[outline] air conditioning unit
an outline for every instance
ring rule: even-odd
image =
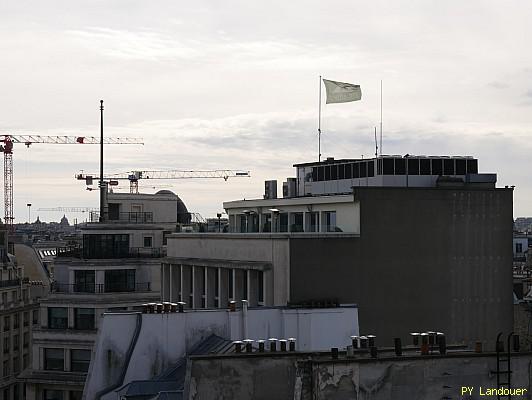
[[[297,195],[296,191],[297,189],[297,178],[287,178],[287,182],[283,182],[283,198],[287,198],[296,197]]]

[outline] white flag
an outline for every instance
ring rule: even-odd
[[[333,103],[340,103],[347,102],[356,101],[361,99],[361,90],[360,85],[356,85],[348,83],[334,81],[323,79],[325,85],[327,98],[326,100],[326,104]]]

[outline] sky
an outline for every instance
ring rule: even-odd
[[[160,181],[160,186],[143,191],[174,190],[191,210],[209,218],[222,210],[223,201],[262,197],[265,179],[283,180],[296,174],[292,164],[317,160],[319,77],[361,85],[362,101],[322,106],[322,155],[343,158],[371,157],[374,152],[374,127],[380,124],[380,80],[383,84],[383,154],[471,155],[479,158],[479,172],[498,173],[498,186],[514,185],[514,216],[532,216],[532,184],[528,178],[532,145],[532,54],[530,50],[532,1],[357,1],[279,0],[171,1],[104,0],[49,1],[0,0],[0,134],[99,136],[99,99],[105,102],[105,136],[143,138],[145,145],[107,145],[105,151],[106,173],[156,169],[239,169],[251,171],[252,177],[224,180],[190,180]],[[39,217],[42,221],[58,220],[63,214],[41,211],[37,208],[98,206],[98,194],[73,178],[78,171],[97,172],[99,167],[99,147],[94,145],[14,145],[14,203],[15,223]],[[82,221],[84,214],[66,214]]]

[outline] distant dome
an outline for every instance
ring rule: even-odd
[[[175,193],[171,192],[173,191],[167,190],[160,190],[154,194],[156,194],[156,195],[161,194],[165,194],[174,195],[175,197]]]
[[[68,220],[65,214],[61,219],[60,224],[61,225],[68,226],[70,225]]]

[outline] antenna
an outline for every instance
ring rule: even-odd
[[[382,134],[383,122],[382,124],[383,114],[382,110],[383,106],[383,102],[382,98],[383,88],[382,80],[381,78],[380,85],[380,154],[382,157]]]
[[[379,146],[378,148],[377,137],[377,129],[378,128],[374,127],[375,143],[375,156],[377,159],[378,155],[378,150]]]

